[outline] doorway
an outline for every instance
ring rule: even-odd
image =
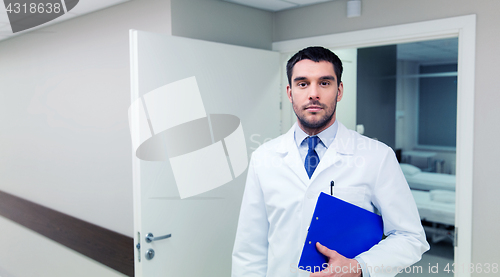
[[[273,50],[283,53],[289,53],[311,45],[322,45],[329,48],[338,49],[369,47],[421,41],[458,37],[458,60],[457,75],[456,158],[456,194],[454,264],[470,264],[471,260],[472,182],[473,129],[474,81],[475,61],[475,25],[476,19],[475,15],[464,16],[402,25],[345,33],[279,42],[273,43]],[[470,276],[470,273],[458,271],[454,276]]]

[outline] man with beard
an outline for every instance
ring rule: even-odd
[[[232,277],[255,276],[309,276],[309,272],[298,268],[298,262],[317,199],[321,192],[330,193],[339,198],[370,211],[379,211],[383,218],[385,239],[367,251],[349,259],[318,243],[317,250],[330,259],[321,272],[312,273],[311,276],[393,276],[406,267],[420,260],[422,253],[429,249],[414,200],[392,150],[384,144],[360,135],[348,129],[336,120],[336,105],[343,97],[342,62],[333,52],[321,47],[309,47],[298,52],[287,63],[288,86],[287,94],[297,117],[297,123],[285,134],[261,146],[252,154],[240,214],[233,254]],[[343,223],[337,223],[340,229]]]

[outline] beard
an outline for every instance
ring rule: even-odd
[[[330,106],[325,104],[321,103],[317,100],[313,100],[299,108],[294,102],[292,97],[292,104],[294,112],[302,126],[309,129],[315,129],[322,128],[330,122],[334,115],[336,110],[336,105],[338,96],[338,92],[334,101]],[[311,105],[319,106],[325,111],[325,115],[318,120],[313,120],[307,119],[305,115],[305,111],[306,107]]]

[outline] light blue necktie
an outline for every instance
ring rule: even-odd
[[[304,165],[307,173],[310,179],[315,169],[319,163],[319,157],[316,151],[315,150],[316,145],[318,144],[320,140],[318,136],[312,136],[307,138],[308,146],[308,151],[307,156],[306,156]]]

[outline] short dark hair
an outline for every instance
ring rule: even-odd
[[[332,63],[337,79],[337,85],[340,85],[343,68],[341,60],[330,50],[320,46],[314,46],[312,47],[308,47],[303,49],[298,52],[288,60],[286,68],[287,72],[288,82],[291,87],[291,80],[294,66],[298,62],[302,60],[307,59],[311,60],[315,62],[326,61]]]

